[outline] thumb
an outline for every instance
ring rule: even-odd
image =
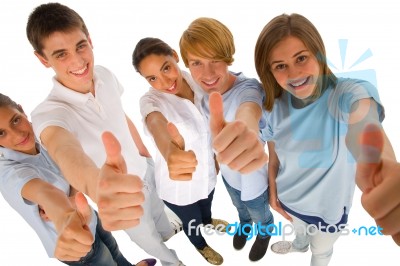
[[[102,139],[103,143],[106,153],[106,160],[105,164],[109,165],[116,169],[117,169],[122,173],[127,173],[127,169],[125,161],[121,153],[121,146],[118,140],[117,139],[111,132],[105,131],[102,135]]]
[[[83,193],[79,192],[77,192],[75,196],[75,201],[76,207],[78,214],[81,216],[83,224],[84,225],[90,224],[89,223],[91,219],[91,214],[92,212],[87,200]]]
[[[380,127],[376,125],[372,124],[368,124],[364,129],[361,134],[360,139],[360,154],[357,163],[356,181],[359,188],[363,191],[374,187],[380,183],[379,176],[377,173],[381,166],[381,159],[383,148],[384,142],[384,138],[383,133]]]
[[[224,116],[223,111],[223,100],[221,94],[217,92],[214,92],[210,94],[209,99],[210,121],[210,128],[212,136],[213,137],[217,136],[222,129],[224,128],[225,124]]]
[[[175,125],[171,122],[170,121],[167,125],[167,130],[171,138],[173,143],[181,150],[184,150],[185,148],[185,142],[183,138]]]

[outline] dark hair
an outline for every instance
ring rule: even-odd
[[[42,41],[53,33],[56,32],[69,32],[75,29],[80,29],[88,37],[89,33],[84,21],[79,14],[67,6],[57,3],[49,3],[47,4],[43,4],[35,8],[29,16],[26,29],[27,38],[36,52],[43,56],[43,45]]]
[[[143,59],[152,54],[159,55],[173,56],[174,50],[167,44],[163,41],[157,38],[148,37],[140,40],[136,45],[132,55],[132,63],[136,71],[140,73],[139,68],[139,66]]]
[[[313,96],[317,99],[320,95],[322,90],[331,84],[335,84],[337,79],[328,67],[325,48],[323,41],[317,29],[308,19],[301,15],[295,13],[290,15],[284,14],[278,16],[274,18],[264,27],[259,36],[255,48],[255,65],[258,76],[259,76],[266,94],[266,100],[264,104],[267,111],[271,111],[274,103],[274,99],[280,97],[283,91],[283,90],[275,79],[271,71],[270,60],[270,56],[271,52],[276,45],[278,43],[288,36],[292,36],[297,38],[303,42],[304,44],[316,58],[319,64],[320,70],[320,76],[318,84]]]
[[[23,110],[20,105],[19,105],[15,102],[9,97],[5,95],[0,93],[0,108],[5,107],[9,107],[14,108],[23,113]]]

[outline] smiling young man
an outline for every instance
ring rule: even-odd
[[[172,236],[175,232],[164,211],[164,204],[157,196],[151,180],[154,174],[153,163],[133,123],[124,112],[120,98],[124,89],[113,73],[101,66],[94,66],[93,48],[89,33],[82,18],[73,10],[56,2],[38,6],[29,17],[27,27],[27,36],[35,51],[35,55],[45,67],[54,69],[55,75],[53,79],[54,86],[47,98],[32,112],[32,120],[35,132],[52,157],[59,166],[72,186],[87,194],[98,205],[100,218],[106,230],[118,230],[125,229],[132,240],[148,253],[160,259],[164,265],[180,265],[181,263],[174,252],[166,247],[163,240]],[[121,161],[113,171],[101,167],[106,161],[106,154],[101,148],[103,131],[109,131],[116,136],[122,147],[122,155],[126,162]],[[108,176],[104,174],[105,170],[112,173]],[[103,174],[103,178],[99,179],[99,174]]]

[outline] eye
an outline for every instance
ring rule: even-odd
[[[5,131],[1,130],[0,131],[0,137],[4,137],[5,135]]]
[[[303,62],[307,60],[308,56],[304,55],[299,55],[301,56],[297,57],[297,62]]]
[[[171,66],[167,65],[166,65],[163,70],[164,73],[168,72],[171,68]]]
[[[20,123],[21,119],[20,117],[17,117],[12,121],[13,125],[16,125]]]
[[[77,46],[77,50],[82,50],[87,47],[87,44],[85,43],[83,44],[81,44]]]
[[[201,63],[198,61],[193,61],[193,63],[192,61],[190,65],[193,66],[199,66]]]
[[[61,59],[65,57],[66,55],[66,53],[65,52],[61,52],[57,54],[56,53],[56,58],[59,59]]]
[[[147,79],[149,81],[147,82],[152,82],[156,81],[156,77],[151,77]]]
[[[284,64],[279,64],[275,65],[273,69],[276,70],[281,71],[286,69],[288,67]]]

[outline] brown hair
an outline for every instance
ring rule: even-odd
[[[43,40],[55,32],[69,32],[75,29],[80,29],[88,37],[89,33],[84,21],[78,13],[68,7],[58,3],[49,3],[47,4],[43,4],[35,8],[29,16],[26,29],[27,38],[36,52],[43,56]]]
[[[255,48],[255,67],[264,89],[266,93],[266,100],[264,104],[267,111],[271,111],[274,104],[274,99],[280,97],[283,91],[283,89],[276,81],[271,71],[271,67],[269,64],[271,51],[278,42],[289,36],[295,37],[301,40],[304,44],[317,59],[320,67],[320,78],[315,91],[313,97],[318,98],[320,95],[323,88],[325,88],[331,84],[335,84],[337,79],[327,65],[325,47],[322,39],[318,31],[312,23],[308,19],[301,15],[295,13],[290,15],[283,14],[274,18],[264,27],[259,36]]]
[[[190,53],[200,57],[224,61],[230,66],[234,60],[233,56],[235,52],[235,48],[233,36],[229,29],[219,21],[212,18],[202,17],[193,21],[183,33],[179,42],[181,56],[186,67],[188,67],[188,63],[187,54]]]

